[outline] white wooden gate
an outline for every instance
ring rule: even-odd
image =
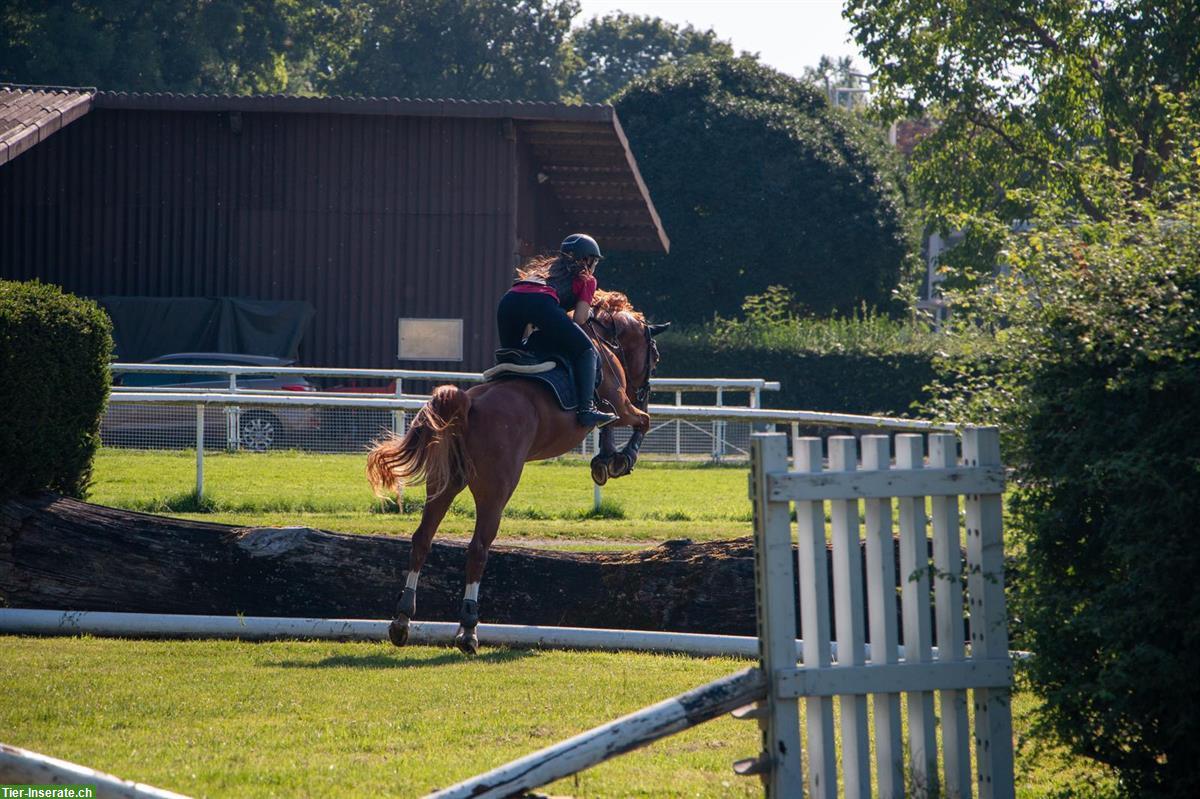
[[[1014,796],[1010,696],[1011,676],[1004,595],[1001,507],[1004,479],[996,428],[963,428],[961,463],[955,434],[930,434],[927,465],[922,435],[897,434],[894,464],[888,435],[864,435],[860,454],[853,436],[828,439],[828,465],[823,467],[821,438],[795,438],[790,471],[785,434],[756,434],[752,443],[751,495],[754,503],[760,646],[768,700],[756,715],[763,729],[764,751],[751,771],[763,774],[770,797],[844,797],[1010,797]],[[834,744],[834,697],[840,714],[840,756]],[[792,561],[792,502],[795,508],[798,558]],[[894,559],[893,525],[899,527],[899,582]],[[797,628],[795,578],[798,564],[800,620]],[[965,530],[960,529],[959,495],[965,498]],[[932,526],[933,560],[928,553],[927,527]],[[803,637],[802,659],[798,663],[795,638]],[[832,547],[832,575],[827,566],[827,541]],[[962,565],[963,534],[967,555],[965,574]],[[971,641],[964,642],[968,617]]]

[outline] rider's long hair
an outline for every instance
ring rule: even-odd
[[[427,499],[433,499],[448,489],[457,494],[473,475],[473,464],[466,449],[464,438],[471,401],[467,393],[456,386],[445,385],[436,388],[430,400],[419,412],[404,436],[392,435],[383,441],[375,442],[367,456],[367,477],[377,495],[423,482],[427,485]]]
[[[583,270],[583,266],[571,258],[560,254],[540,256],[531,259],[517,269],[517,279],[538,278],[543,280],[564,275],[573,277]]]

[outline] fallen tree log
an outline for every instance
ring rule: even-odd
[[[400,537],[338,534],[307,528],[239,528],[113,509],[50,495],[16,499],[0,504],[0,605],[31,608],[228,615],[391,618],[408,563],[409,540]],[[573,553],[493,546],[481,591],[483,621],[495,623],[614,628],[749,635],[756,633],[753,543],[749,538],[706,543],[674,542],[635,552]],[[424,620],[457,621],[464,583],[465,543],[437,541],[422,571],[417,617]]]
[[[242,528],[114,509],[47,494],[0,503],[0,606],[28,608],[178,614],[391,619],[407,568],[410,544],[407,537],[339,534],[304,527]],[[757,635],[753,539],[741,538],[711,542],[673,541],[640,551],[575,553],[506,546],[493,546],[481,590],[482,621],[492,623],[745,635]],[[421,573],[417,619],[457,622],[465,579],[466,543],[436,541]]]

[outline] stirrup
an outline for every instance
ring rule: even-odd
[[[618,417],[612,414],[605,413],[594,408],[577,410],[577,419],[582,426],[587,427],[603,428],[617,421]]]

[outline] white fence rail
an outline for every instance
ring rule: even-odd
[[[204,452],[222,439],[212,437],[214,421],[220,418],[221,412],[236,409],[241,421],[257,419],[252,409],[271,409],[273,418],[304,419],[303,412],[315,409],[344,409],[375,412],[378,425],[366,439],[375,438],[390,429],[402,431],[404,427],[403,413],[420,409],[428,398],[424,396],[331,395],[314,392],[235,393],[211,391],[124,391],[113,391],[109,399],[109,409],[102,423],[102,433],[111,442],[121,429],[115,418],[138,434],[154,426],[155,420],[167,419],[176,433],[175,446],[194,446],[196,455],[196,495],[204,495]],[[696,425],[701,422],[716,424],[742,422],[749,428],[783,424],[797,430],[801,425],[874,430],[949,430],[955,427],[925,421],[818,412],[730,406],[649,405],[649,412],[658,425],[674,422]],[[174,409],[155,417],[120,416],[121,407]],[[597,508],[602,500],[598,486],[592,494]],[[185,425],[193,432],[185,437],[180,432]]]
[[[881,797],[940,795],[971,798],[973,789],[981,799],[1014,796],[1010,706],[1011,666],[1007,649],[1001,520],[1002,471],[995,428],[964,428],[961,463],[957,458],[957,436],[945,433],[929,435],[929,468],[925,468],[925,443],[921,435],[898,434],[894,462],[888,436],[868,435],[860,443],[846,435],[828,439],[828,465],[823,464],[821,439],[800,438],[793,442],[794,466],[789,470],[787,438],[780,434],[756,435],[751,448],[762,667],[768,682],[768,702],[761,720],[765,748],[749,770],[767,775],[767,797],[836,797],[839,778],[847,798],[870,797],[873,784]],[[791,518],[792,501],[797,521],[800,623],[797,629]],[[900,589],[898,612],[892,523],[899,523]],[[974,692],[974,781],[970,746],[968,692]],[[963,584],[970,610],[970,648],[964,646]],[[840,759],[834,745],[833,699],[840,708]],[[802,662],[797,662],[794,643],[798,629],[804,641]],[[965,497],[965,530],[959,528],[958,496]],[[832,575],[826,572],[826,540],[832,545]],[[859,501],[865,502],[865,533],[860,528]],[[800,727],[799,701],[805,702],[806,729]],[[868,700],[874,714],[874,736],[869,735]],[[960,554],[965,535],[967,566],[963,572]],[[933,561],[927,554],[932,521]],[[866,656],[863,645],[868,630],[872,644]],[[902,739],[902,718],[907,719],[908,739]],[[802,768],[801,751],[807,751],[807,775]],[[926,498],[931,498],[932,518],[926,518]],[[834,660],[833,639],[844,654]],[[940,752],[936,730],[940,718],[942,729]],[[935,623],[939,647],[932,647]],[[897,644],[902,634],[904,658]]]
[[[387,429],[404,430],[404,413],[330,408],[319,414],[293,414],[279,418],[267,412],[244,419],[237,404],[222,409],[212,408],[206,426],[210,448],[262,450],[281,446],[320,452],[357,452]],[[161,374],[178,376],[179,381],[207,377],[198,385],[115,387],[114,392],[132,390],[141,393],[240,393],[294,395],[297,391],[262,388],[263,378],[308,377],[326,379],[360,379],[377,383],[391,381],[390,395],[399,398],[419,396],[404,390],[415,382],[472,383],[482,381],[482,374],[471,372],[302,367],[117,363],[110,365],[114,374]],[[677,421],[655,423],[642,448],[643,453],[680,458],[705,456],[714,460],[748,458],[750,423],[715,420],[706,423]],[[101,432],[106,445],[157,448],[187,448],[192,440],[178,414],[160,407],[157,413],[140,413],[128,406],[116,410]],[[716,407],[724,406],[728,394],[747,394],[749,407],[761,407],[762,391],[779,391],[780,383],[757,378],[652,378],[653,394],[673,394],[674,405],[683,405],[684,393],[714,394]],[[378,397],[389,389],[378,386],[374,389],[358,389],[358,393]],[[303,393],[347,396],[347,391]],[[629,431],[618,433],[617,445],[623,445]],[[585,441],[579,454],[588,455],[588,446]]]
[[[0,743],[0,784],[8,786],[4,796],[20,796],[14,786],[21,785],[47,786],[45,796],[66,795],[54,793],[55,786],[89,785],[94,791],[91,795],[101,799],[189,799],[184,795],[117,777],[113,775],[39,753]]]
[[[310,367],[276,367],[221,365],[126,363],[116,362],[109,365],[113,374],[137,373],[192,374],[218,374],[235,378],[241,376],[261,375],[372,379],[385,380],[439,380],[453,382],[482,382],[483,373],[471,372]],[[756,378],[651,378],[651,384],[653,391],[700,391],[720,389],[734,391],[780,391],[780,382]]]

